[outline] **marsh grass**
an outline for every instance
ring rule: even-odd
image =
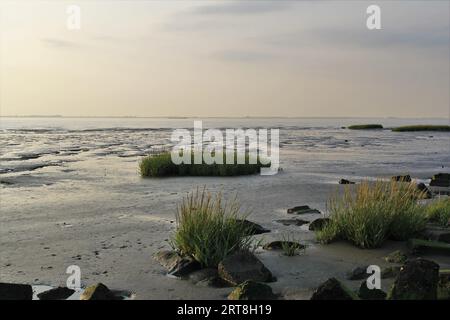
[[[348,126],[348,129],[355,130],[372,129],[383,129],[383,126],[380,124],[362,124],[360,125],[354,125]]]
[[[345,187],[344,194],[340,197],[336,196],[329,199],[328,206],[331,220],[324,228],[316,233],[318,241],[322,243],[327,243],[337,240],[347,240],[360,248],[373,248],[380,247],[387,239],[406,240],[421,231],[425,227],[426,219],[423,208],[416,200],[424,196],[423,192],[418,191],[414,183],[398,182],[394,181],[388,182],[379,181],[372,183],[365,181],[356,186],[354,193],[349,187]]]
[[[436,222],[442,226],[447,226],[450,219],[450,198],[446,198],[435,201],[434,201],[427,205],[426,210],[426,215],[429,220],[433,222]]]
[[[177,209],[176,216],[177,229],[172,239],[171,243],[175,250],[184,255],[188,255],[192,257],[204,267],[216,267],[227,256],[239,250],[248,250],[252,251],[254,247],[252,239],[248,236],[250,233],[249,226],[243,222],[245,217],[240,217],[240,206],[236,199],[227,202],[223,201],[221,193],[213,196],[204,189],[201,191],[197,190],[185,197]]]
[[[161,153],[147,156],[140,161],[139,166],[139,172],[142,177],[153,177],[176,176],[230,176],[247,175],[259,173],[262,167],[270,167],[270,164],[262,164],[258,157],[256,165],[249,163],[250,157],[247,151],[245,155],[245,164],[237,164],[237,152],[233,151],[234,160],[234,164],[226,164],[226,152],[221,153],[223,160],[223,164],[206,164],[203,160],[202,164],[194,164],[194,153],[191,154],[191,164],[180,164],[178,165],[172,162],[170,151],[166,151]]]
[[[306,251],[306,247],[297,242],[295,238],[289,235],[283,235],[282,239],[281,248],[284,256],[294,256]]]
[[[397,132],[419,131],[450,131],[450,126],[448,125],[411,125],[409,126],[404,126],[393,128],[392,131]]]

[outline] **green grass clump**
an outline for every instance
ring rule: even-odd
[[[220,193],[213,197],[204,190],[201,192],[197,191],[191,193],[183,199],[182,203],[178,206],[176,216],[177,228],[174,236],[171,242],[172,246],[182,255],[188,255],[192,257],[204,267],[216,267],[224,258],[233,253],[240,250],[250,250],[253,244],[251,239],[248,235],[250,234],[249,226],[239,216],[240,206],[236,200],[229,202],[222,201],[222,197]]]
[[[446,199],[442,199],[435,201],[431,202],[426,208],[426,214],[428,219],[433,222],[436,222],[443,226],[447,226],[449,222],[450,218],[450,198],[444,198]]]
[[[383,126],[380,124],[363,124],[361,125],[354,125],[348,126],[348,129],[356,130],[369,129],[383,129]]]
[[[286,235],[282,237],[281,246],[283,254],[283,255],[288,256],[293,256],[297,255],[302,251],[304,252],[306,249],[306,247],[297,242],[295,238],[288,236],[290,235]]]
[[[153,177],[176,176],[230,176],[247,175],[259,173],[262,167],[270,167],[270,164],[262,164],[260,160],[258,159],[256,164],[249,164],[250,157],[248,153],[245,154],[245,164],[237,164],[237,152],[234,152],[234,158],[235,160],[233,164],[226,164],[226,153],[222,153],[223,160],[223,164],[207,164],[203,162],[202,164],[194,164],[194,153],[191,154],[192,159],[191,164],[174,164],[171,159],[171,153],[167,151],[162,153],[148,156],[142,159],[139,164],[139,172],[142,177]]]
[[[450,131],[450,126],[448,125],[411,125],[409,126],[404,126],[393,128],[392,131],[399,132],[418,131]]]
[[[365,181],[358,185],[354,193],[347,186],[342,197],[334,197],[329,200],[330,221],[326,224],[324,228],[316,233],[317,239],[322,243],[327,243],[337,240],[347,240],[360,248],[375,248],[381,246],[386,239],[406,240],[423,229],[427,221],[421,205],[417,203],[417,199],[423,197],[423,193],[419,192],[414,183],[400,183],[395,181],[387,182],[379,181],[372,183]]]

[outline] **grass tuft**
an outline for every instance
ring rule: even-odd
[[[245,154],[245,164],[237,164],[237,152],[234,152],[234,158],[235,160],[233,164],[226,164],[225,158],[227,153],[222,153],[223,159],[223,164],[207,164],[203,162],[202,164],[193,164],[194,154],[193,152],[191,164],[174,164],[172,161],[170,152],[166,151],[162,153],[148,156],[142,159],[139,164],[139,172],[142,177],[153,177],[176,176],[230,176],[247,175],[259,173],[262,167],[270,167],[270,164],[263,164],[258,160],[256,164],[250,164],[249,161],[250,157],[248,153]]]
[[[371,129],[383,129],[383,126],[380,124],[363,124],[361,125],[354,125],[348,126],[348,129],[356,130]]]
[[[426,208],[426,215],[427,217],[430,221],[439,223],[440,225],[444,227],[448,225],[450,220],[450,198],[446,198],[431,202]]]
[[[240,206],[236,199],[229,202],[223,201],[220,193],[214,196],[204,190],[200,192],[197,188],[197,191],[191,193],[185,197],[177,209],[176,217],[177,227],[175,234],[171,242],[172,246],[182,255],[188,255],[192,257],[204,267],[216,267],[227,256],[239,250],[250,250],[253,246],[253,242],[249,236],[249,227],[239,215],[240,210]]]
[[[396,132],[400,132],[419,131],[450,131],[450,126],[448,125],[412,125],[408,126],[404,126],[393,128],[392,131]]]
[[[337,240],[347,240],[362,248],[375,248],[381,246],[386,239],[406,240],[416,234],[424,228],[426,219],[422,206],[417,203],[417,199],[423,197],[423,193],[419,192],[414,183],[400,183],[395,181],[387,182],[379,181],[372,183],[365,181],[357,186],[354,194],[347,186],[342,197],[334,197],[330,199],[328,204],[331,220],[324,228],[316,233],[318,241],[322,243],[327,243]]]

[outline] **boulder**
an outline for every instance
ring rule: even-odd
[[[389,299],[398,300],[435,300],[437,297],[437,290],[439,279],[439,265],[434,262],[420,258],[408,261],[402,268],[395,280],[389,295]]]
[[[239,251],[227,257],[219,263],[218,268],[219,276],[224,280],[233,285],[237,285],[248,280],[259,282],[269,282],[273,280],[271,272],[266,268],[262,262],[251,253],[247,251]]]
[[[82,293],[80,297],[80,300],[120,300],[121,298],[116,296],[108,287],[101,283],[97,283],[99,284],[92,285],[86,288]]]
[[[187,256],[180,256],[177,252],[164,250],[165,251],[160,251],[156,253],[154,257],[161,265],[167,269],[167,275],[180,278],[186,276],[190,273],[194,271],[199,270],[201,267],[200,263],[199,263],[191,257]]]
[[[331,220],[328,218],[320,218],[316,219],[309,224],[309,230],[312,231],[319,231],[323,229],[323,227]]]
[[[353,300],[358,299],[356,295],[349,289],[335,278],[330,278],[318,287],[311,296],[310,300]]]
[[[298,219],[281,219],[279,220],[275,220],[275,222],[282,224],[286,226],[294,225],[295,226],[301,226],[309,223],[309,221]]]
[[[428,240],[436,241],[450,244],[450,230],[447,228],[437,227],[431,226],[427,226],[427,228],[423,231],[421,235],[423,239]]]
[[[296,249],[300,250],[305,249],[305,245],[296,242],[290,241],[274,241],[264,245],[263,248],[265,250],[282,250],[285,245],[292,247],[296,247]]]
[[[202,281],[213,279],[218,277],[218,274],[217,269],[211,268],[205,268],[193,272],[189,274],[188,279],[195,284]]]
[[[229,300],[272,300],[276,299],[276,295],[272,291],[271,287],[263,283],[256,282],[252,281],[246,281],[241,284],[230,293],[228,297]]]
[[[397,277],[401,269],[401,266],[389,266],[391,267],[384,268],[381,273],[381,277],[382,279],[393,278]]]
[[[347,273],[346,275],[346,279],[349,280],[360,280],[365,279],[370,275],[367,273],[367,269],[368,267],[366,264],[365,266],[361,266],[355,267],[352,271]]]
[[[425,199],[431,199],[432,197],[432,192],[428,189],[424,183],[418,183],[417,185],[417,189],[422,193],[423,193]]]
[[[384,257],[385,262],[394,263],[402,264],[406,262],[408,258],[406,254],[399,250],[397,250]]]
[[[68,287],[58,287],[40,293],[36,296],[41,300],[62,300],[66,299],[72,295],[75,291],[75,290],[67,288]]]
[[[450,244],[448,243],[441,242],[437,241],[426,240],[420,239],[412,239],[408,240],[408,246],[414,254],[423,253],[435,253],[449,255],[450,253]]]
[[[372,288],[374,289],[369,289],[367,286],[367,281],[363,281],[360,286],[358,293],[359,298],[365,300],[385,300],[387,295],[385,292],[380,289]]]
[[[4,283],[0,283],[0,300],[32,300],[33,295],[33,291],[31,285],[25,284]]]
[[[440,273],[439,276],[439,281],[438,285],[437,296],[438,300],[450,300],[450,270],[445,270],[444,273]]]
[[[403,182],[411,182],[411,177],[408,173],[408,175],[404,175],[392,176],[391,179],[392,181]]]
[[[301,205],[303,206],[298,206],[291,208],[287,209],[287,213],[304,214],[313,214],[317,213],[319,214],[321,213],[319,210],[310,208],[310,207],[306,205]]]
[[[345,179],[340,179],[339,182],[339,184],[355,184],[355,182]]]
[[[450,187],[450,173],[440,173],[433,176],[430,182],[430,186],[437,187]]]
[[[242,222],[247,229],[248,230],[248,234],[249,236],[254,235],[266,233],[270,232],[270,230],[265,228],[260,225],[250,221],[246,220],[238,220]]]

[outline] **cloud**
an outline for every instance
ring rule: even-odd
[[[263,52],[257,51],[235,50],[221,50],[223,51],[218,51],[211,54],[211,57],[222,60],[237,62],[253,62],[269,60],[275,58],[275,56],[271,54]]]
[[[71,41],[70,41],[54,38],[44,38],[40,40],[44,43],[44,45],[55,48],[73,48],[81,46],[79,45],[81,44]]]
[[[218,4],[197,6],[190,10],[191,13],[198,14],[208,15],[212,14],[215,15],[219,14],[221,15],[230,14],[234,15],[239,14],[257,14],[285,10],[289,8],[293,3],[290,1],[263,1],[254,0],[250,1],[245,1],[227,2]]]

